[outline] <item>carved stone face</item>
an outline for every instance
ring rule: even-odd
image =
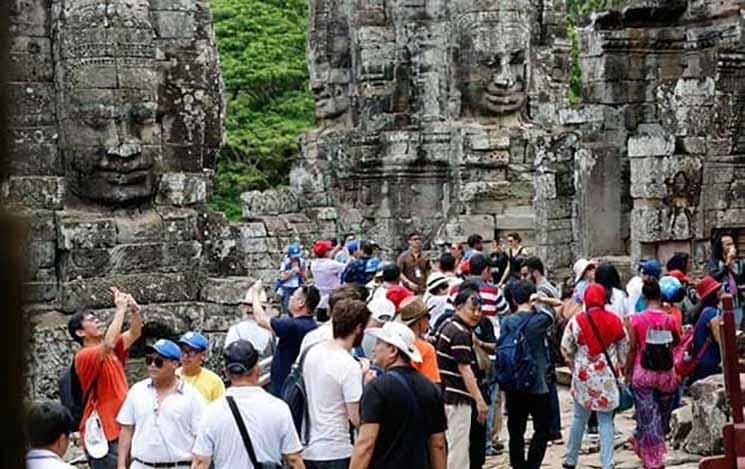
[[[457,24],[458,36],[453,58],[455,66],[455,79],[461,95],[462,116],[502,116],[516,113],[522,110],[527,100],[527,86],[529,78],[528,65],[530,38],[527,26],[511,19],[509,15],[492,12],[481,12],[464,15]]]
[[[311,88],[314,95],[316,110],[316,117],[320,120],[326,120],[335,118],[346,112],[350,106],[350,89],[349,71],[336,69],[312,77],[311,82]]]

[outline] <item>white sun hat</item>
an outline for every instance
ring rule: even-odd
[[[380,328],[375,328],[367,329],[365,333],[397,348],[409,357],[413,362],[422,363],[422,358],[421,354],[415,345],[415,337],[413,331],[408,327],[403,324],[396,322],[387,322]]]

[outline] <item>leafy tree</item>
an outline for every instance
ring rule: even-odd
[[[219,156],[215,181],[215,192],[212,202],[215,209],[225,212],[232,219],[239,219],[241,212],[239,196],[242,192],[255,189],[260,190],[287,183],[290,168],[299,153],[299,135],[314,125],[314,103],[308,87],[308,75],[305,58],[305,45],[308,7],[307,0],[213,0],[212,9],[225,86],[227,105],[226,127],[228,143]]]

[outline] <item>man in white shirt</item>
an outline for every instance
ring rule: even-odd
[[[274,348],[274,341],[271,332],[259,326],[256,321],[252,308],[252,298],[248,292],[238,306],[245,319],[229,328],[225,339],[224,348],[239,339],[249,341],[259,353],[260,359],[272,355]]]
[[[149,378],[135,384],[130,390],[117,418],[121,428],[119,440],[118,469],[144,469],[160,467],[165,463],[173,467],[191,467],[192,450],[196,436],[198,423],[206,404],[201,394],[193,387],[179,378],[176,373],[181,357],[180,347],[170,340],[160,339],[151,346],[146,347],[146,361]],[[131,466],[126,465],[131,450]]]
[[[62,459],[69,445],[69,433],[74,430],[73,419],[67,408],[57,402],[44,402],[34,404],[29,411],[26,418],[26,435],[30,448],[26,456],[26,469],[73,469],[74,466],[64,463]]]
[[[310,268],[316,286],[321,294],[321,298],[316,310],[317,317],[318,321],[325,322],[328,318],[328,302],[330,294],[341,285],[341,275],[346,267],[346,263],[339,262],[334,259],[335,254],[339,251],[340,247],[333,249],[331,241],[325,240],[318,240],[314,244],[312,249],[317,258],[312,261]]]
[[[308,444],[303,455],[307,469],[348,469],[352,450],[350,435],[350,421],[354,427],[359,426],[359,403],[362,393],[362,370],[360,364],[350,354],[351,349],[360,345],[365,327],[370,317],[370,312],[364,302],[357,300],[343,300],[334,306],[333,317],[333,341],[322,342],[310,348],[305,359],[303,370],[307,395],[309,418],[309,433]]]
[[[194,459],[193,469],[206,469],[210,467],[210,462],[214,461],[215,469],[254,468],[227,399],[232,399],[235,403],[246,430],[258,462],[279,464],[283,460],[292,469],[301,469],[305,467],[301,456],[302,446],[296,432],[289,408],[285,402],[271,395],[258,385],[260,374],[258,364],[259,355],[250,342],[242,340],[237,340],[224,349],[225,371],[231,383],[226,396],[212,403],[204,412],[198,431],[196,442],[193,449]]]
[[[320,342],[333,340],[333,311],[336,304],[345,299],[354,299],[363,301],[367,298],[366,294],[362,292],[362,288],[356,284],[348,284],[340,287],[331,294],[329,301],[329,311],[330,319],[322,325],[306,334],[301,343],[300,351],[298,357],[302,356],[303,352],[311,346]]]

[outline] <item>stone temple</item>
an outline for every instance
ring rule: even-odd
[[[302,160],[290,170],[291,188],[243,194],[244,222],[232,223],[208,208],[213,166],[223,139],[224,106],[219,63],[207,0],[12,0],[11,173],[0,193],[29,222],[27,288],[30,343],[29,395],[55,396],[58,371],[68,364],[74,347],[64,327],[69,314],[83,306],[111,314],[110,285],[132,292],[143,307],[147,336],[177,334],[193,327],[206,331],[218,348],[226,328],[240,317],[236,305],[252,278],[272,281],[286,245],[353,231],[375,239],[396,254],[412,229],[422,230],[430,247],[480,232],[487,241],[517,230],[557,278],[581,255],[619,258],[628,265],[644,256],[669,257],[674,251],[689,251],[698,263],[708,257],[708,238],[714,228],[733,228],[745,245],[745,5],[739,0],[625,0],[622,7],[590,15],[578,30],[583,103],[575,105],[567,99],[573,61],[564,0],[443,1],[310,0],[307,57],[311,86],[316,102],[317,127],[302,136]]]

